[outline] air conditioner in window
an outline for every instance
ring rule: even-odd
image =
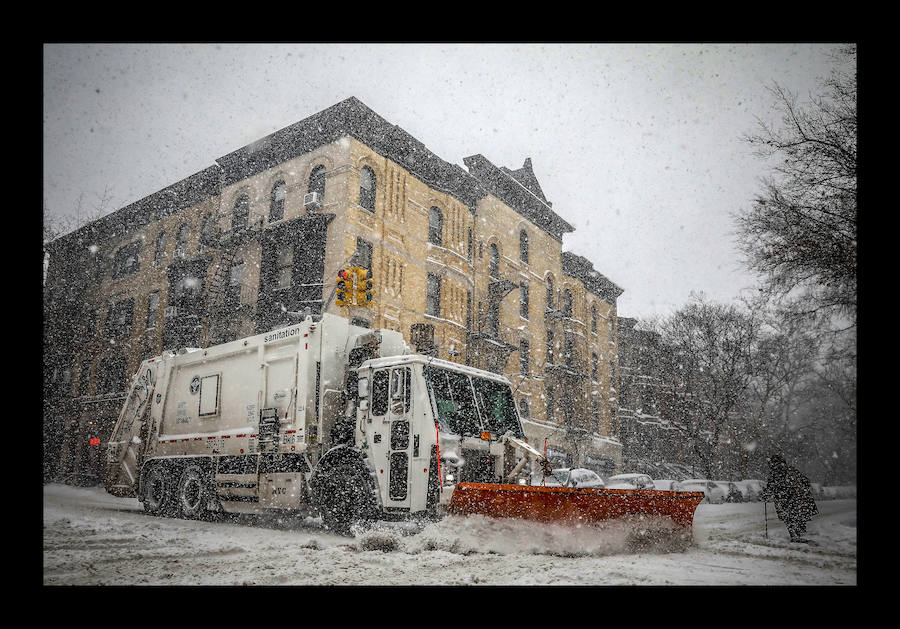
[[[304,197],[304,206],[308,209],[318,209],[322,207],[322,196],[317,192],[309,192]]]
[[[166,306],[164,313],[164,318],[176,317],[178,314],[178,306]]]

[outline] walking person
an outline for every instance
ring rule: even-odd
[[[769,457],[769,475],[763,494],[763,499],[774,503],[777,516],[786,526],[792,542],[803,543],[810,541],[805,539],[807,522],[811,520],[818,512],[812,493],[811,485],[809,479],[797,469],[787,464],[784,458],[777,453]]]

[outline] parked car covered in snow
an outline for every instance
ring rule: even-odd
[[[681,491],[680,486],[678,481],[671,479],[654,479],[653,483],[656,489],[660,490],[669,491]]]
[[[745,500],[753,502],[754,501],[762,501],[762,493],[765,487],[765,482],[755,479],[747,479],[737,482],[738,487],[744,491],[745,496]]]
[[[548,477],[543,477],[542,473],[537,473],[531,476],[531,485],[557,486],[587,488],[603,488],[605,485],[601,477],[591,470],[583,468],[555,468]]]
[[[723,490],[725,497],[725,502],[733,503],[744,502],[743,492],[740,490],[735,482],[731,481],[715,480],[717,481],[712,481]]]
[[[649,475],[636,473],[626,473],[612,476],[608,478],[606,488],[611,489],[656,489],[653,480]]]
[[[715,483],[706,479],[688,479],[680,482],[681,491],[699,491],[705,494],[704,502],[716,504],[724,503],[726,498],[726,494],[724,490]]]

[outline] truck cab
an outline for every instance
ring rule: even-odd
[[[407,355],[365,361],[358,370],[359,403],[357,409],[357,441],[374,467],[384,515],[401,515],[444,511],[449,502],[455,485],[460,482],[500,482],[514,469],[516,457],[512,447],[500,440],[505,434],[524,440],[524,434],[508,380],[502,376],[427,356]]]

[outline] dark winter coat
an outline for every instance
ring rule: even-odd
[[[814,515],[819,513],[813,497],[811,485],[809,479],[798,470],[785,462],[783,458],[776,455],[770,458],[770,470],[764,494],[765,499],[774,502],[777,515],[782,521],[805,522],[811,520]]]

